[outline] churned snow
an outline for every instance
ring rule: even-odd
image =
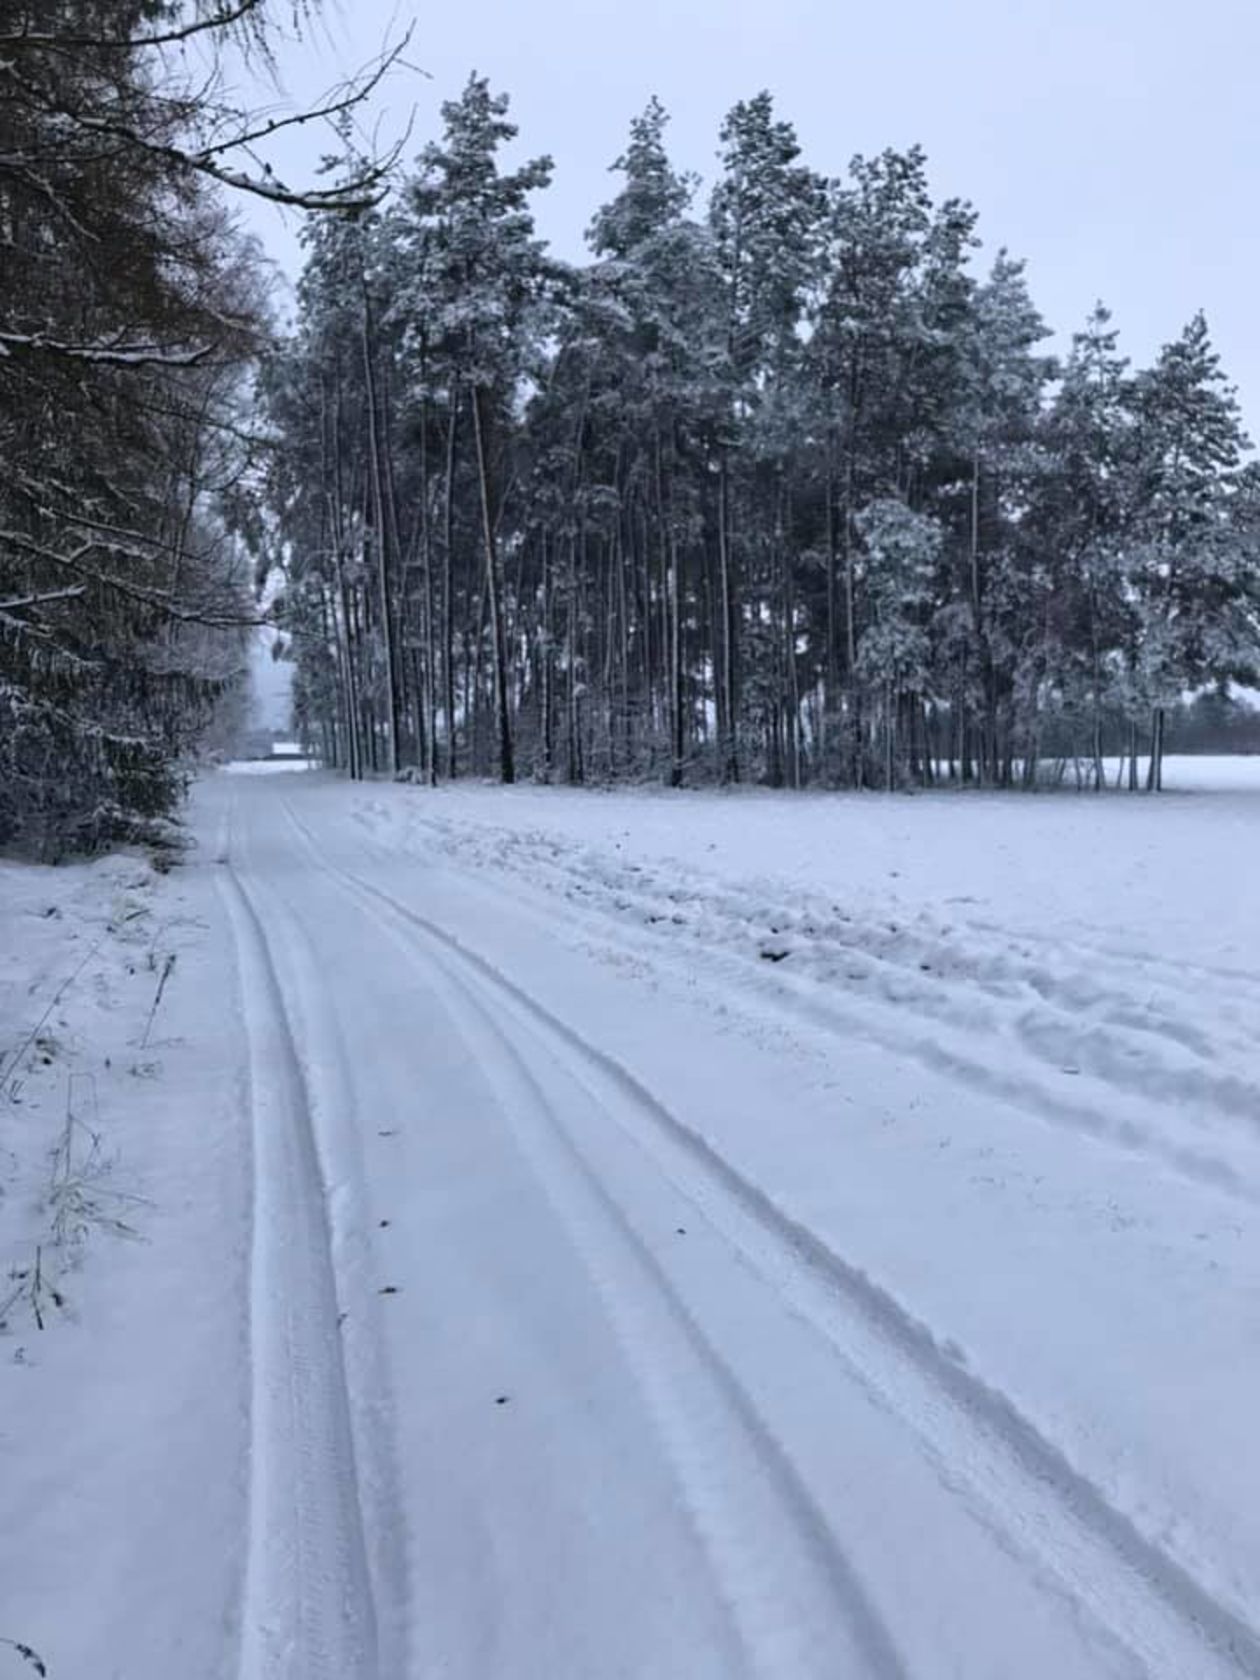
[[[0,869],[0,1239],[11,1298],[0,1348],[0,1635],[37,1649],[51,1674],[311,1679],[602,1676],[1203,1677],[1260,1674],[1260,1473],[1255,1448],[1260,962],[1260,763],[1172,760],[1165,796],[906,796],[350,786],[319,774],[210,777],[196,794],[196,859],[165,879],[126,858],[78,870]],[[56,1152],[69,1115],[85,1161],[83,1230],[57,1233]],[[34,1323],[29,1271],[37,1248],[56,1295]],[[145,1043],[146,1023],[168,955],[177,957]]]

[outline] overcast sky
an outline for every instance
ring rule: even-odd
[[[1248,0],[905,0],[849,6],[834,0],[473,0],[426,9],[390,0],[325,0],[325,18],[305,45],[283,53],[287,95],[305,100],[371,56],[415,19],[408,59],[431,76],[396,70],[365,122],[391,138],[415,107],[412,151],[440,130],[440,101],[455,96],[474,68],[511,95],[523,153],[550,152],[556,161],[555,185],[538,200],[538,226],[559,254],[578,258],[589,217],[614,186],[606,170],[622,148],[628,122],[656,92],[671,113],[670,145],[677,163],[712,179],[720,117],[736,100],[768,87],[799,131],[809,163],[823,173],[838,173],[853,153],[924,144],[938,195],[964,195],[976,205],[988,255],[1002,245],[1028,259],[1033,295],[1063,342],[1099,297],[1112,308],[1127,353],[1144,360],[1203,307],[1254,434],[1260,434],[1260,335],[1255,321],[1260,260],[1260,4]],[[296,271],[295,222],[260,205],[247,218],[285,270]],[[327,141],[307,129],[275,161],[293,179],[307,173]]]

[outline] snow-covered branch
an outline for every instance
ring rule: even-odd
[[[86,591],[86,585],[79,584],[58,589],[28,594],[23,596],[0,600],[0,613],[14,612],[46,604],[65,601],[82,597]]]
[[[57,356],[80,362],[109,366],[138,368],[147,367],[190,368],[202,365],[215,353],[213,345],[168,346],[152,341],[126,341],[117,339],[94,342],[68,342],[43,334],[21,334],[0,330],[0,356],[25,353]]]

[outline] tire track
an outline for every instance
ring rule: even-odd
[[[260,917],[225,848],[217,886],[234,936],[249,1059],[254,1191],[249,1313],[251,1373],[249,1504],[239,1663],[239,1680],[377,1680],[376,1618],[366,1557],[324,1189],[302,1071]]]
[[[1147,1674],[1173,1680],[1260,1676],[1260,1636],[1110,1502],[1010,1400],[952,1359],[926,1327],[874,1281],[819,1241],[618,1065],[438,925],[381,889],[324,859],[314,837],[290,809],[289,817],[318,865],[368,907],[373,903],[443,955],[442,967],[461,970],[461,983],[481,999],[482,1012],[498,1022],[507,1017],[590,1093],[600,1115],[630,1133],[729,1244],[826,1340],[856,1379],[914,1435],[970,1509],[1015,1551],[1048,1574],[1080,1609],[1139,1658]]]
[[[734,920],[746,931],[745,950],[727,938],[709,941],[695,924],[685,923],[689,936],[702,944],[708,961],[723,967],[744,990],[752,989],[776,1011],[834,1032],[852,1033],[1049,1124],[1158,1165],[1190,1182],[1252,1206],[1260,1205],[1260,1160],[1256,1153],[1256,1116],[1260,1111],[1260,1088],[1228,1075],[1137,1066],[1124,1050],[1056,1004],[1040,1018],[1026,1008],[1000,1020],[994,1013],[999,993],[988,998],[983,1017],[972,1007],[960,1014],[956,999],[936,998],[917,972],[855,943],[853,953],[874,965],[870,972],[852,972],[831,964],[814,974],[796,975],[777,965],[771,981],[754,958],[761,944],[744,905],[721,891],[706,906],[722,910],[728,900],[739,908]],[[645,912],[652,900],[641,893],[606,891],[602,897],[573,877],[581,872],[538,858],[538,871],[551,891],[609,924],[622,942],[647,942],[655,961],[669,960],[671,942],[626,926],[617,913],[634,907],[655,923],[668,919]],[[1212,1135],[1213,1149],[1165,1133],[1151,1117],[1151,1103],[1174,1110],[1180,1123],[1188,1112],[1198,1121],[1198,1106],[1209,1103],[1227,1120],[1232,1135]],[[1060,1092],[1042,1081],[1085,1055],[1087,1064],[1081,1071],[1118,1093],[1130,1106],[1119,1114]],[[1037,1064],[1016,1076],[979,1060],[966,1049],[979,1032],[1001,1030]],[[882,995],[864,984],[876,971],[882,976]],[[512,900],[510,891],[478,877],[479,884]],[[913,1029],[900,1016],[907,1008],[917,1020]]]
[[[418,942],[412,929],[329,867],[304,834],[311,860],[355,900],[407,956],[438,976],[443,998],[577,1251],[602,1300],[649,1408],[746,1658],[749,1675],[829,1678],[840,1673],[876,1680],[908,1680],[893,1639],[795,1467],[683,1300],[659,1259],[641,1237],[568,1125],[550,1089],[560,1065],[516,1031],[447,953]]]

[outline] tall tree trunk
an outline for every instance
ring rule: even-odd
[[[515,772],[508,688],[507,649],[495,526],[491,508],[491,494],[483,412],[483,392],[481,386],[474,386],[472,394],[475,445],[480,495],[488,600],[491,624],[495,702],[500,780],[507,785],[515,781]]]
[[[837,573],[839,562],[839,549],[836,526],[836,487],[834,475],[834,436],[829,439],[827,455],[826,496],[827,562],[826,593],[826,635],[827,643],[824,685],[823,720],[821,754],[829,777],[835,777],[838,757],[835,740],[840,694],[837,587]]]
[[[728,455],[724,448],[720,460],[718,503],[718,546],[721,613],[721,673],[719,702],[717,708],[721,758],[720,777],[723,782],[738,783],[740,779],[738,744],[738,703],[736,695],[736,604],[732,570]]]
[[[845,470],[845,499],[842,531],[845,579],[846,643],[846,676],[848,695],[848,715],[846,721],[849,751],[849,779],[852,786],[860,789],[864,783],[862,700],[857,670],[856,565],[853,542],[853,506],[855,466],[851,442],[847,451]]]
[[[673,787],[682,786],[685,734],[682,697],[682,644],[681,621],[682,606],[678,545],[666,504],[662,440],[658,429],[654,436],[655,508],[664,583],[662,648],[665,656],[666,702],[669,730],[669,755],[668,784]]]
[[[344,673],[346,754],[347,766],[352,781],[362,778],[361,740],[359,726],[360,710],[359,682],[353,644],[349,592],[339,551],[335,558],[339,612],[340,645],[339,650]]]
[[[374,530],[387,694],[388,745],[386,763],[391,775],[399,768],[399,706],[394,616],[389,573],[390,524],[388,511],[375,364],[375,348],[369,294],[364,283],[361,339],[368,414],[369,447],[371,458],[371,487],[374,515]]]
[[[428,719],[428,753],[424,769],[430,786],[436,786],[438,779],[437,697],[436,692],[436,648],[434,622],[435,605],[433,581],[433,545],[428,472],[428,400],[422,397],[420,419],[421,494],[421,555],[423,570],[424,703]]]
[[[996,764],[996,725],[986,630],[984,623],[980,568],[980,454],[976,449],[973,453],[969,501],[969,540],[970,586],[973,627],[984,705],[981,725],[979,758],[981,783],[993,780]]]
[[[649,763],[654,757],[657,743],[657,716],[656,712],[654,608],[653,597],[649,511],[646,505],[646,498],[641,495],[639,502],[639,551],[642,561],[641,583],[643,606],[642,633],[643,659],[643,704],[645,708]]]
[[[571,531],[569,537],[569,552],[566,641],[567,652],[566,733],[568,782],[574,786],[583,780],[580,715],[577,599],[578,593],[577,570],[577,533]]]
[[[790,506],[781,481],[776,506],[776,545],[779,561],[782,623],[785,742],[789,786],[798,790],[801,784],[800,725],[800,698],[796,643],[794,578],[788,540],[791,519]]]
[[[1162,791],[1162,778],[1166,713],[1162,706],[1157,706],[1153,709],[1151,747],[1146,782],[1147,792]]]
[[[548,533],[544,530],[541,539],[542,601],[542,619],[540,637],[540,727],[542,758],[542,780],[550,784],[554,773],[554,698],[553,693],[554,661],[553,590],[551,544]]]
[[[618,592],[620,697],[623,770],[631,772],[633,760],[633,745],[630,709],[630,593],[627,584],[628,564],[625,549],[625,523],[619,511],[616,528],[617,544],[615,566],[615,574]]]
[[[885,716],[885,791],[892,792],[895,785],[895,770],[897,700],[892,682],[885,684],[884,710]]]
[[[458,771],[454,605],[454,561],[453,557],[454,489],[460,392],[458,382],[453,381],[449,399],[444,485],[443,583],[443,667],[447,762],[447,778],[454,781]]]
[[[685,751],[685,722],[683,704],[682,610],[682,594],[680,572],[680,557],[677,541],[671,531],[669,538],[668,566],[670,625],[669,677],[671,722],[671,751],[670,786],[682,786]]]

